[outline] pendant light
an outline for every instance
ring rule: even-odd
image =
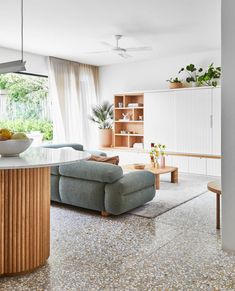
[[[23,17],[23,0],[21,0],[21,60],[19,60],[3,63],[0,64],[0,74],[11,73],[19,72],[22,71],[26,71],[26,66],[25,68],[26,61],[22,60],[24,59],[23,47],[24,41],[23,43],[24,38],[23,23],[24,18]]]

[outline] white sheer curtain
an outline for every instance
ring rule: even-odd
[[[54,136],[54,142],[77,142],[82,144],[87,148],[93,148],[97,146],[97,131],[93,124],[89,121],[88,116],[91,111],[91,106],[98,103],[98,67],[82,64],[75,62],[49,57],[49,74],[50,86],[49,90],[53,101]]]

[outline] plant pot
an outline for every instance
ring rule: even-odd
[[[196,82],[190,82],[192,88],[193,87],[198,87],[198,83]]]
[[[99,134],[100,146],[103,147],[110,147],[112,144],[112,129],[99,129]]]
[[[169,88],[172,89],[176,89],[184,87],[183,86],[183,84],[178,82],[172,82],[174,83],[169,83]]]

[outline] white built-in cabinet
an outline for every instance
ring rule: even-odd
[[[186,88],[182,89],[148,92],[144,93],[144,114],[145,118],[144,125],[144,140],[146,150],[150,147],[151,142],[162,143],[166,144],[168,151],[187,153],[221,155],[221,92],[220,88],[203,87],[204,88]],[[188,157],[170,156],[168,163],[179,167],[180,171],[194,173],[212,175],[220,175],[220,167],[221,161],[216,159]]]

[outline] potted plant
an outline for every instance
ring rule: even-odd
[[[165,80],[170,83],[169,86],[170,89],[175,89],[184,87],[183,86],[182,81],[177,77],[175,78],[170,78],[169,80]]]
[[[166,146],[161,144],[155,144],[151,145],[150,155],[151,163],[154,168],[157,166],[157,168],[165,168],[165,160],[166,150]]]
[[[210,64],[206,72],[202,75],[198,77],[198,81],[200,85],[204,85],[216,87],[218,85],[218,81],[221,77],[221,67],[214,67],[214,63]]]
[[[183,67],[180,69],[179,74],[184,71],[188,74],[188,77],[186,78],[186,82],[190,84],[191,84],[192,88],[193,87],[197,86],[199,75],[198,73],[200,73],[204,70],[201,68],[197,69],[195,65],[194,64],[190,64],[185,67],[185,68]]]
[[[109,104],[109,102],[102,102],[104,103],[92,106],[92,115],[89,116],[89,119],[94,122],[98,124],[99,132],[100,146],[103,147],[110,147],[112,144],[112,136],[113,116],[113,104]]]

